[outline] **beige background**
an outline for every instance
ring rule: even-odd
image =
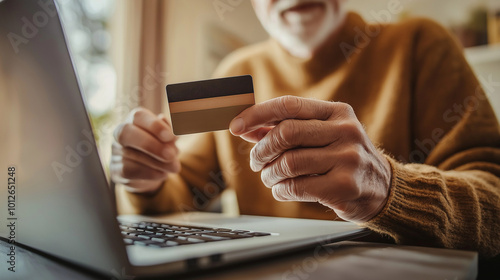
[[[213,70],[221,58],[235,48],[243,45],[261,41],[268,37],[255,16],[249,0],[242,0],[240,4],[225,12],[220,17],[214,7],[215,0],[186,0],[182,1],[168,1],[167,15],[167,29],[166,67],[168,74],[168,83],[209,78]],[[396,21],[409,13],[413,16],[424,16],[429,17],[447,26],[465,23],[468,19],[470,8],[481,4],[490,7],[500,7],[500,0],[438,0],[440,1],[430,0],[348,0],[347,8],[359,13],[368,21],[374,20],[373,14],[389,11],[389,3],[395,3],[403,6],[404,12],[396,14],[391,14],[392,21]],[[500,55],[496,55],[496,60],[484,59],[478,61],[472,58],[471,62],[476,71],[483,75],[493,74],[493,80],[500,81]],[[489,94],[492,103],[497,110],[497,115],[500,115],[500,86],[493,93]],[[219,0],[223,3],[230,3],[226,0]],[[500,49],[498,48],[493,52],[500,53]]]

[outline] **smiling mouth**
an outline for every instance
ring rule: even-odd
[[[308,13],[314,11],[314,10],[323,8],[324,4],[319,2],[304,2],[306,3],[301,3],[297,5],[283,11],[282,14],[284,14],[288,12],[299,13]]]

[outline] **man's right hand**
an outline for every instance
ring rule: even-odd
[[[180,162],[178,156],[178,150],[175,144],[177,137],[173,134],[171,126],[166,118],[161,114],[157,116],[147,109],[141,108],[137,108],[130,113],[125,122],[118,125],[114,132],[114,140],[112,150],[112,158],[110,167],[111,177],[114,182],[126,185],[128,191],[140,193],[146,193],[153,192],[159,189],[166,180],[169,173],[178,173],[181,168]]]

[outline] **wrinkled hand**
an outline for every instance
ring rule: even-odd
[[[230,124],[231,133],[251,142],[257,143],[252,150],[250,164],[253,171],[261,171],[262,182],[272,190],[274,198],[280,201],[295,201],[318,202],[334,210],[338,216],[346,220],[357,222],[367,221],[380,212],[386,203],[392,174],[389,162],[373,145],[353,111],[352,107],[345,103],[321,101],[290,96],[285,96],[255,105],[242,112]]]
[[[169,173],[176,173],[180,171],[180,162],[178,158],[178,150],[175,144],[177,138],[173,133],[170,125],[166,118],[162,115],[157,116],[150,111],[143,108],[139,108],[132,111],[125,122],[117,126],[114,133],[115,140],[112,149],[112,158],[110,167],[112,180],[117,183],[125,184],[128,191],[144,193],[156,191],[165,181]]]

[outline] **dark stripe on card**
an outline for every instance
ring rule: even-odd
[[[175,102],[169,104],[170,113],[177,113],[191,111],[195,111],[211,109],[233,106],[250,104],[251,105],[255,104],[253,92],[246,94],[242,94],[210,98],[192,100]]]
[[[239,76],[224,78],[207,80],[192,82],[172,84],[167,85],[166,87],[168,102],[170,103],[191,100],[217,97],[235,95],[252,93],[254,92],[252,78],[249,74],[243,76]]]
[[[194,111],[175,113],[171,113],[173,129],[174,134],[177,135],[212,131],[228,129],[231,120],[244,110],[253,104],[247,104],[245,105],[241,105],[219,108],[204,110]]]

